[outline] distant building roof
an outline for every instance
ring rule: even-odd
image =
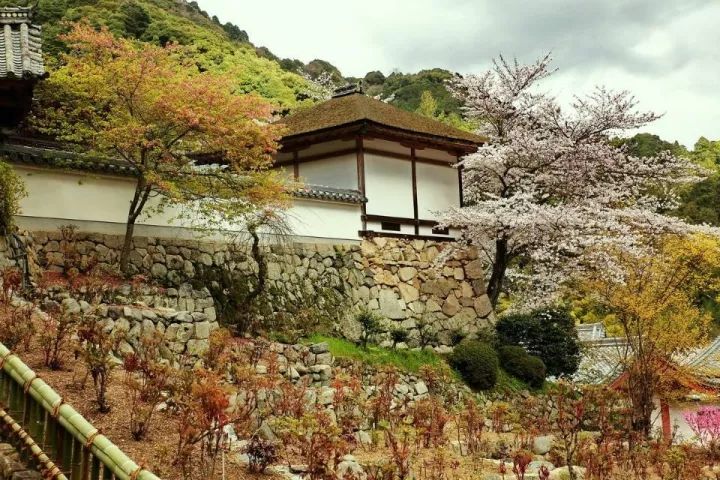
[[[415,137],[429,141],[450,142],[466,150],[473,149],[485,142],[486,138],[453,127],[440,122],[399,108],[390,104],[374,99],[363,94],[359,90],[345,88],[338,91],[331,99],[288,116],[277,122],[288,127],[283,142],[287,142],[293,138],[315,133],[331,131],[340,127],[357,126],[373,126],[388,129],[402,133],[406,136]]]
[[[1,7],[0,12],[0,65],[0,78],[23,78],[44,77],[45,71],[42,57],[41,42],[41,27],[31,23],[33,10],[29,7]]]

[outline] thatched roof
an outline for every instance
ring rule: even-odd
[[[287,130],[284,139],[325,131],[356,124],[372,124],[389,129],[403,132],[406,136],[410,134],[424,140],[449,141],[460,144],[477,146],[487,141],[483,137],[453,127],[432,119],[406,111],[387,103],[369,97],[357,92],[336,96],[329,100],[286,117],[278,122],[286,126]]]

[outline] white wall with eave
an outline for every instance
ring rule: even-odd
[[[330,186],[336,188],[358,190],[357,161],[357,155],[353,153],[330,158],[301,163],[299,165],[299,180],[304,183],[312,185],[317,185]]]
[[[130,178],[62,170],[15,166],[16,171],[25,183],[28,194],[22,201],[18,224],[29,230],[53,230],[62,225],[75,224],[82,230],[106,234],[123,234],[128,210],[134,191],[134,182]],[[325,202],[314,200],[298,199],[288,211],[288,220],[295,236],[339,240],[357,240],[360,227],[360,205]],[[136,235],[166,237],[192,237],[197,234],[190,229],[190,223],[177,218],[179,211],[171,208],[151,216],[141,215],[137,222]],[[242,225],[237,225],[229,229],[241,231]]]

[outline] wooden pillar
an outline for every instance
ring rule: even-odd
[[[416,236],[420,234],[418,198],[417,187],[416,152],[415,148],[411,146],[411,165],[412,187],[413,204],[414,220],[414,230]]]
[[[357,166],[358,188],[363,198],[366,196],[365,179],[364,156],[364,144],[362,135],[356,136],[356,152]],[[362,223],[362,230],[363,232],[367,231],[367,213],[366,202],[363,201],[361,205]]]
[[[299,153],[297,150],[293,151],[293,162],[294,176],[294,180],[297,181],[299,180]]]
[[[666,399],[661,398],[660,402],[661,416],[663,437],[665,441],[669,444],[672,440],[672,428],[670,414],[670,409],[669,404]]]

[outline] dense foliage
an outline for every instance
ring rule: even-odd
[[[531,354],[541,358],[547,368],[547,374],[554,376],[572,375],[578,369],[580,358],[580,348],[575,325],[575,320],[567,311],[558,309],[544,309],[525,314],[514,314],[501,317],[496,324],[496,332],[499,345],[517,345],[522,346]]]
[[[189,66],[186,59],[187,49],[174,46],[161,47],[116,37],[107,29],[97,30],[81,22],[62,38],[72,49],[62,56],[63,64],[37,91],[38,99],[31,124],[42,132],[69,143],[81,145],[77,154],[92,158],[110,158],[125,165],[135,176],[134,195],[129,206],[124,243],[120,259],[120,268],[127,273],[130,244],[138,217],[149,210],[173,206],[177,215],[185,212],[190,220],[199,226],[211,226],[223,222],[236,222],[258,207],[274,210],[283,204],[284,188],[269,170],[280,134],[279,126],[268,123],[272,108],[264,99],[252,94],[237,94],[231,74],[201,72]],[[195,159],[198,154],[221,156],[222,161],[196,169]]]
[[[521,346],[506,345],[498,348],[498,354],[502,368],[507,372],[518,378],[534,388],[540,388],[544,383],[547,372],[545,365],[539,357],[531,355]]]
[[[477,341],[469,340],[461,343],[456,347],[450,357],[450,363],[463,377],[468,384],[472,387],[481,390],[486,390],[492,388],[495,384],[497,380],[499,365],[499,361],[496,353],[491,345]]]
[[[19,202],[26,194],[24,184],[20,178],[11,167],[6,163],[0,160],[0,234],[8,233],[12,230],[14,223],[14,216],[18,214],[20,210]]]

